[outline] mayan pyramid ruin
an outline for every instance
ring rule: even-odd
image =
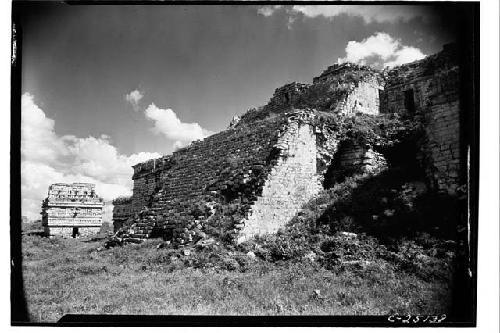
[[[290,83],[277,89],[267,105],[250,110],[233,120],[227,129],[166,156],[135,165],[133,177],[133,197],[115,202],[117,229],[136,238],[162,237],[178,244],[187,244],[211,236],[234,242],[242,242],[256,235],[271,233],[286,225],[315,195],[335,182],[335,174],[340,169],[375,174],[394,163],[379,145],[383,139],[374,128],[383,129],[394,119],[407,119],[424,129],[415,152],[415,160],[424,171],[430,188],[453,195],[464,180],[463,149],[460,143],[459,71],[456,46],[450,43],[439,53],[416,62],[381,71],[368,67],[348,63],[331,65],[310,84]],[[368,131],[356,133],[356,124],[362,124]]]

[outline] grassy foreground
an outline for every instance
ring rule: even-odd
[[[417,275],[396,268],[390,262],[379,262],[375,265],[346,267],[341,270],[328,270],[313,260],[306,259],[278,262],[271,262],[237,253],[227,253],[222,265],[207,265],[216,254],[207,254],[203,265],[197,265],[196,253],[157,247],[162,241],[151,240],[141,244],[131,244],[106,250],[102,248],[103,242],[81,239],[44,238],[36,235],[24,235],[22,240],[24,285],[30,318],[34,322],[55,322],[64,314],[91,314],[220,315],[386,315],[395,313],[430,314],[446,313],[451,303],[449,279],[423,279]]]

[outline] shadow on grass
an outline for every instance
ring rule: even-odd
[[[35,230],[33,231],[28,231],[24,233],[25,235],[29,236],[33,236],[46,237],[46,236],[43,230]]]

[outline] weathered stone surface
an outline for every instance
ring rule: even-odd
[[[250,110],[232,122],[228,129],[166,156],[134,166],[134,182],[133,195],[126,207],[117,208],[116,217],[133,236],[144,238],[160,235],[179,244],[202,242],[205,238],[215,236],[235,241],[241,241],[258,234],[274,232],[287,223],[324,185],[332,165],[358,173],[376,174],[389,166],[384,157],[372,144],[340,140],[337,131],[349,132],[347,128],[321,122],[325,116],[334,115],[353,120],[360,113],[380,117],[393,112],[419,123],[425,130],[418,146],[418,160],[427,175],[430,187],[452,193],[463,180],[460,151],[459,128],[458,68],[453,47],[446,47],[444,51],[414,63],[383,71],[377,71],[368,67],[349,64],[333,65],[313,80],[313,84],[291,83],[278,88],[265,106]]]
[[[103,201],[95,192],[95,184],[79,183],[68,184],[58,183],[50,186],[48,192],[48,196],[42,203],[42,223],[45,235],[59,235],[65,237],[70,237],[87,236],[98,233],[102,225],[102,219]]]
[[[306,203],[321,190],[321,184],[316,171],[316,139],[311,124],[292,122],[286,131],[278,141],[277,146],[282,148],[280,157],[268,177],[262,189],[262,193],[252,207],[252,211],[245,221],[245,226],[240,232],[238,241],[243,241],[255,235],[275,232],[286,224],[300,209]]]
[[[134,189],[132,199],[132,212],[138,215],[132,229],[147,231],[145,225],[153,232],[153,228],[175,239],[190,241],[203,236],[198,230],[203,230],[205,221],[214,215],[222,225],[215,227],[221,232],[231,227],[237,221],[232,218],[238,216],[243,219],[246,211],[257,197],[258,191],[275,161],[272,154],[280,129],[284,125],[282,118],[254,123],[252,126],[242,125],[224,131],[176,152],[172,155],[134,166]]]
[[[132,197],[119,197],[112,201],[113,207],[113,228],[115,232],[119,230],[125,223],[128,219],[132,217],[133,213],[132,204],[131,206],[132,201]]]
[[[412,115],[419,119],[425,129],[425,137],[420,146],[420,152],[419,159],[427,174],[431,187],[454,194],[465,171],[460,166],[461,157],[460,152],[460,114],[459,91],[459,69],[457,61],[457,52],[453,43],[445,46],[442,52],[413,63],[397,67],[385,73],[386,79],[385,89],[381,95],[381,113],[396,113]]]

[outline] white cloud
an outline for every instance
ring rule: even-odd
[[[278,5],[271,5],[267,6],[263,6],[259,8],[258,7],[257,13],[266,17],[272,16],[275,12],[276,11],[282,8],[284,6]]]
[[[377,67],[391,67],[418,60],[423,58],[426,56],[419,49],[414,47],[403,45],[400,40],[396,39],[385,33],[379,32],[369,37],[364,39],[360,42],[354,41],[349,41],[346,47],[346,57],[337,59],[339,63],[346,62],[351,62],[364,65],[368,64]]]
[[[86,138],[78,138],[74,136],[58,136],[54,130],[54,120],[47,117],[43,111],[35,103],[32,95],[26,93],[22,96],[21,151],[22,155],[21,172],[22,210],[23,214],[33,219],[39,219],[41,201],[47,196],[48,185],[58,182],[87,182],[96,184],[96,191],[104,200],[109,201],[121,195],[131,195],[132,183],[133,165],[146,160],[160,157],[159,153],[142,152],[128,156],[119,154],[116,148],[110,142],[110,137],[104,134],[97,138],[91,136]]]
[[[312,5],[297,5],[292,7],[292,12],[301,13],[308,17],[312,17],[323,16],[329,18],[333,18],[340,15],[356,16],[363,18],[366,23],[371,23],[376,22],[380,23],[385,22],[394,23],[400,20],[406,22],[414,18],[419,17],[426,19],[430,15],[428,7],[422,6],[388,5],[320,5],[316,6]]]
[[[291,30],[293,26],[293,24],[296,20],[297,17],[295,16],[290,16],[288,17],[287,26],[288,30]]]
[[[135,111],[138,111],[139,107],[139,103],[140,101],[144,96],[144,94],[138,90],[134,90],[129,93],[130,94],[125,95],[125,100],[130,103],[133,107]]]
[[[87,138],[75,138],[69,148],[74,156],[74,162],[73,171],[85,176],[90,177],[105,183],[114,184],[128,184],[131,176],[131,166],[146,160],[160,157],[159,153],[147,153],[143,152],[129,156],[119,154],[116,148],[105,137],[97,138],[91,136]]]
[[[366,23],[394,23],[400,21],[407,22],[415,18],[420,17],[426,21],[433,15],[428,6],[382,5],[301,5],[287,6],[275,5],[273,6],[265,6],[258,8],[257,13],[267,17],[271,16],[278,11],[283,10],[289,15],[296,15],[301,14],[309,18],[313,18],[321,16],[332,19],[337,16],[344,15],[363,18]]]
[[[289,17],[286,25],[290,28],[292,24],[299,15],[308,18],[324,17],[331,19],[343,15],[354,17],[359,17],[363,19],[365,23],[395,23],[400,21],[407,22],[418,17],[422,18],[426,23],[433,18],[433,13],[428,6],[394,5],[296,5],[292,6],[272,5],[270,6],[262,6],[257,9],[257,13],[266,17],[269,17],[278,12],[285,12]]]
[[[158,108],[155,104],[151,104],[145,111],[145,115],[147,119],[154,121],[154,126],[153,131],[158,134],[163,134],[168,139],[175,141],[173,147],[176,149],[183,147],[195,140],[200,140],[214,133],[203,128],[197,123],[183,123],[172,109],[164,109]]]
[[[35,161],[49,161],[54,162],[58,156],[67,154],[67,150],[64,144],[56,135],[54,131],[54,120],[46,117],[44,112],[34,103],[34,97],[26,92],[21,98],[22,110],[21,119],[22,123],[21,132],[21,151],[24,156],[29,156],[30,160]]]
[[[294,22],[296,21],[297,17],[296,13],[292,11],[290,6],[274,5],[269,5],[265,6],[262,6],[257,9],[257,13],[263,16],[268,17],[272,16],[272,15],[278,11],[281,11],[286,13],[287,17],[287,27],[290,31],[291,30]]]
[[[392,67],[407,63],[409,63],[424,58],[425,56],[420,49],[413,47],[408,46],[404,46],[397,50],[395,54],[395,58],[393,61],[389,61],[384,64],[385,66]]]

